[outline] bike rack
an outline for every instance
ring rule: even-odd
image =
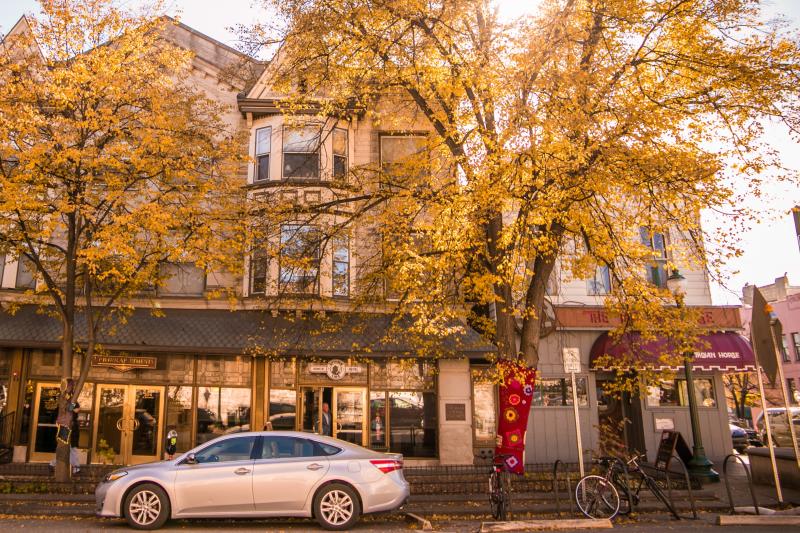
[[[566,474],[566,478],[568,493],[570,501],[570,512],[575,513],[575,503],[570,480],[569,473],[564,468],[564,463],[559,459],[554,462],[553,473],[553,481],[552,490],[556,498],[556,511],[559,517],[561,516],[560,501],[560,494],[558,480],[558,474],[560,470]]]
[[[683,471],[691,506],[692,509],[693,519],[698,519],[697,511],[692,489],[690,477],[687,469],[683,461],[677,456],[674,453],[671,458],[673,459],[677,459],[677,463],[681,465]],[[676,515],[680,520],[680,517],[672,497],[672,491],[668,467],[664,471],[666,478],[668,496]]]
[[[726,488],[728,499],[730,506],[730,514],[732,515],[736,514],[732,493],[727,474],[728,461],[732,458],[737,459],[744,468],[748,481],[748,485],[752,499],[756,515],[760,514],[759,508],[753,483],[750,468],[738,454],[730,454],[725,457],[723,464],[723,476]]]
[[[626,462],[617,457],[611,457],[615,462],[621,465],[625,483],[624,485],[625,495],[628,501],[630,509],[630,514],[635,512],[636,505],[633,500],[630,490],[630,480]]]

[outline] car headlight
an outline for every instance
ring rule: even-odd
[[[128,473],[129,472],[122,470],[118,470],[120,471],[115,471],[105,476],[104,480],[105,482],[109,482],[117,480],[127,475]]]

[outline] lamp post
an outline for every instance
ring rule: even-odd
[[[697,408],[696,395],[693,381],[692,364],[692,356],[691,352],[684,352],[683,357],[688,403],[693,442],[693,456],[687,467],[692,475],[708,482],[718,482],[720,478],[718,473],[713,468],[713,464],[706,456],[703,444]],[[667,287],[674,296],[676,305],[679,309],[683,307],[686,287],[686,280],[676,268],[666,280]]]

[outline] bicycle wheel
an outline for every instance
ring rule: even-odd
[[[576,503],[581,512],[589,518],[606,518],[610,519],[618,514],[620,505],[620,500],[618,492],[611,481],[607,480],[603,477],[595,475],[589,475],[581,479],[578,483],[575,490]]]
[[[502,481],[497,471],[492,471],[489,480],[489,492],[490,506],[492,517],[496,520],[505,520],[506,511],[502,488]]]

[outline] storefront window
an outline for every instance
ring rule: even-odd
[[[199,386],[198,391],[197,424],[197,445],[221,435],[249,430],[251,390],[247,388],[224,388]]]
[[[497,422],[495,392],[495,384],[490,382],[478,380],[479,372],[473,372],[473,412],[475,440],[485,442],[495,442]]]
[[[10,350],[0,349],[0,417],[6,414],[7,410],[9,379],[11,360],[11,355]],[[0,273],[3,271],[0,268]]]
[[[405,457],[436,457],[437,408],[435,394],[426,392],[394,391],[389,393],[390,451],[402,453]]]
[[[382,391],[378,392],[372,391],[370,395],[370,447],[374,449],[386,449],[387,422],[386,407],[386,393]]]
[[[648,388],[647,403],[648,407],[681,407],[688,406],[688,398],[685,378],[666,381],[662,381],[659,386],[652,386]],[[716,400],[712,380],[705,378],[695,378],[693,380],[698,407],[716,407]]]
[[[287,390],[271,389],[269,395],[270,399],[269,406],[269,420],[274,430],[295,430],[297,406],[297,395],[295,390]]]
[[[178,434],[177,447],[177,453],[181,453],[192,448],[191,434],[192,420],[192,386],[169,386],[166,401],[166,432],[172,430],[176,430]]]
[[[532,405],[536,407],[573,406],[573,399],[571,379],[567,378],[556,378],[554,379],[541,379],[535,384]],[[578,404],[581,407],[588,406],[587,378],[583,377],[576,377]]]

